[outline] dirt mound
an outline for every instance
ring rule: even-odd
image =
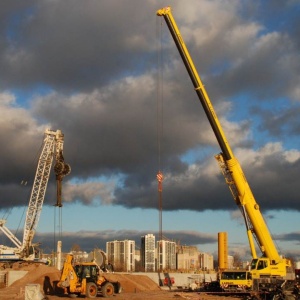
[[[108,280],[113,281],[117,281],[121,283],[123,290],[123,292],[128,293],[132,293],[142,291],[151,291],[160,290],[160,289],[156,283],[147,276],[145,275],[137,275],[110,273],[105,273],[104,275]]]
[[[57,281],[59,281],[61,272],[55,268],[44,265],[40,265],[30,265],[18,268],[18,270],[27,271],[29,272],[22,278],[14,282],[11,286],[6,288],[0,289],[0,299],[24,299],[24,292],[26,284],[40,284],[43,290],[45,295],[48,294],[52,295],[56,292],[60,292],[55,289]],[[157,284],[148,277],[144,275],[132,275],[128,274],[108,273],[103,274],[109,281],[116,281],[120,282],[123,288],[123,293],[133,293],[145,291],[156,291],[160,290]]]
[[[54,267],[50,267],[46,265],[33,265],[26,267],[22,268],[22,270],[27,270],[28,272],[24,277],[19,280],[18,280],[12,284],[12,287],[19,286],[24,286],[29,283],[39,284],[43,286],[45,281],[51,282],[51,283],[59,280],[61,272],[55,268]]]
[[[53,282],[57,282],[60,277],[60,272],[56,268],[43,265],[36,264],[15,268],[12,269],[15,271],[20,270],[29,272],[26,275],[20,279],[16,281],[10,286],[6,288],[0,290],[0,299],[24,299],[24,293],[26,284],[40,284],[42,289],[47,290],[50,292],[53,292]]]

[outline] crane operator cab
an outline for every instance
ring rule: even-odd
[[[266,260],[257,259],[253,259],[251,263],[251,270],[260,270],[264,269],[268,267],[268,261]]]
[[[285,277],[287,272],[286,268],[290,266],[289,264],[290,260],[282,258],[278,261],[272,260],[266,257],[261,257],[263,258],[256,258],[252,260],[251,265],[251,269],[252,277],[253,279],[258,278],[264,278],[268,277],[279,278],[283,278]]]

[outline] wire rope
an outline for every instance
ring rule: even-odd
[[[58,259],[57,246],[58,241],[61,241],[62,239],[62,225],[63,215],[62,206],[58,206],[54,205],[54,218],[53,241],[53,256],[56,261]],[[58,214],[57,212],[58,209]]]
[[[56,206],[54,206],[54,218],[53,225],[54,223],[53,234],[53,258],[55,261],[56,255]]]
[[[162,36],[162,28],[163,24],[161,18],[157,18],[157,39],[158,42],[157,47],[157,98],[156,96],[157,102],[157,153],[158,169],[161,170],[163,169],[161,156],[162,158],[162,148],[163,134],[164,134],[163,130],[164,126],[163,121],[163,102],[164,98],[163,87],[163,70],[162,63],[163,59]]]
[[[163,68],[162,63],[163,59],[162,36],[162,22],[161,18],[157,18],[156,29],[156,40],[158,41],[157,48],[157,108],[157,155],[158,171],[157,175],[158,185],[158,198],[159,220],[159,239],[161,242],[163,238],[162,229],[162,187],[163,175],[162,171],[163,167],[162,162],[162,144],[164,132],[163,131],[164,126],[163,121],[163,109],[164,105],[163,100]]]

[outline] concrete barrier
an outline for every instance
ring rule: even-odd
[[[209,274],[205,273],[196,274],[192,273],[174,273],[152,272],[133,272],[132,275],[145,275],[147,276],[151,279],[158,284],[158,286],[169,288],[187,288],[193,283],[197,282],[197,284],[200,284],[205,282],[209,282],[217,280],[217,273],[213,273]]]
[[[29,271],[23,271],[19,270],[15,271],[11,270],[12,271],[7,271],[6,287],[7,286],[9,286],[17,280],[18,280],[25,276],[28,272]]]

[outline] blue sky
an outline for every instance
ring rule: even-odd
[[[300,130],[300,78],[299,1],[287,1],[278,5],[276,1],[189,1],[118,0],[105,1],[87,0],[43,1],[31,0],[24,2],[6,1],[0,14],[0,102],[2,113],[0,132],[2,140],[0,178],[1,211],[6,217],[6,211],[14,208],[7,219],[7,227],[16,230],[26,205],[35,170],[35,159],[46,128],[59,129],[65,134],[64,158],[71,165],[72,173],[63,180],[62,237],[64,250],[68,251],[75,243],[88,252],[95,247],[104,248],[106,241],[126,238],[136,240],[138,248],[141,235],[148,233],[157,234],[159,229],[158,198],[156,174],[161,167],[165,177],[163,184],[163,233],[167,238],[189,245],[197,245],[201,251],[217,254],[217,233],[227,230],[229,241],[229,254],[237,253],[250,260],[250,254],[243,221],[220,172],[214,157],[220,150],[169,32],[162,19],[156,16],[156,10],[171,4],[173,14],[216,111],[234,154],[239,160],[281,254],[300,260],[299,240],[300,232],[299,210]],[[55,178],[52,172],[35,239],[51,252],[57,234],[54,219],[60,209],[52,207],[55,202]],[[163,91],[163,131],[159,155],[157,144],[157,91]],[[28,187],[19,185],[22,180],[28,180]],[[158,57],[160,50],[163,57],[158,66]],[[0,244],[8,242],[1,235]]]

